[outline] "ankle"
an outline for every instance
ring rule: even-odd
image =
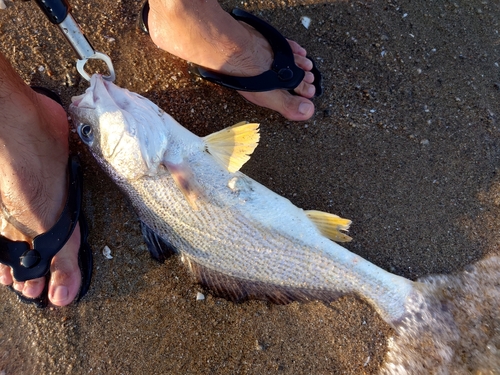
[[[200,7],[186,6],[184,0],[174,0],[167,2],[163,0],[151,0],[148,20],[150,35],[154,43],[166,51],[178,57],[206,68],[229,74],[241,76],[251,76],[262,73],[270,67],[272,60],[272,54],[270,46],[263,36],[251,27],[234,19],[231,15],[223,10],[215,0],[208,0],[200,3]]]
[[[18,231],[28,237],[33,237],[50,229],[57,220],[63,209],[65,203],[67,186],[67,175],[65,165],[62,169],[57,162],[52,163],[52,168],[49,172],[36,162],[28,166],[28,162],[8,178],[2,178],[0,182],[0,213],[7,222]],[[2,168],[3,173],[6,168]]]
[[[27,236],[41,233],[49,229],[56,222],[65,202],[67,186],[66,170],[68,155],[68,142],[67,138],[68,128],[65,112],[59,105],[46,97],[33,94],[32,98],[22,98],[27,109],[23,112],[18,112],[16,116],[8,116],[8,109],[2,112],[5,117],[9,117],[4,126],[0,127],[0,138],[5,145],[0,151],[0,201],[4,212],[0,214],[15,228]]]

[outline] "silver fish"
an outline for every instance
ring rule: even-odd
[[[350,222],[337,216],[317,211],[304,211],[237,170],[249,159],[259,140],[258,125],[241,123],[203,138],[196,136],[147,99],[93,75],[90,86],[83,95],[74,98],[69,110],[80,137],[100,164],[131,201],[142,223],[143,232],[151,254],[160,259],[173,251],[179,253],[199,281],[218,295],[238,302],[248,298],[270,300],[277,303],[314,300],[331,301],[341,295],[354,294],[369,302],[388,324],[396,324],[404,318],[407,304],[416,295],[419,284],[389,273],[347,250],[331,240],[346,241],[351,239],[341,231],[347,230]]]

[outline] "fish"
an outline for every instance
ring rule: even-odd
[[[383,270],[337,243],[350,241],[347,231],[351,221],[333,214],[314,210],[304,210],[239,171],[257,146],[260,139],[259,124],[239,123],[204,137],[196,136],[148,99],[105,80],[99,75],[93,75],[85,93],[73,98],[69,109],[70,117],[81,139],[98,163],[129,199],[141,222],[141,228],[148,248],[154,258],[160,260],[177,253],[199,282],[215,295],[237,302],[253,299],[266,300],[281,304],[292,302],[322,301],[328,303],[344,295],[354,295],[370,304],[386,322],[394,326],[405,318],[408,304],[418,296],[419,284]]]
[[[79,135],[99,164],[130,200],[140,220],[145,241],[152,256],[160,261],[173,254],[179,254],[199,282],[208,288],[215,295],[237,302],[249,299],[260,299],[282,304],[294,301],[305,302],[315,300],[327,303],[343,295],[354,295],[366,301],[394,330],[387,342],[387,353],[379,374],[390,375],[438,373],[497,373],[500,363],[498,352],[500,325],[499,256],[488,257],[454,275],[431,275],[411,281],[381,269],[335,242],[348,242],[351,238],[346,234],[350,221],[329,213],[303,210],[239,171],[259,143],[259,125],[242,122],[204,137],[196,136],[147,99],[93,75],[85,93],[72,99],[69,112]]]

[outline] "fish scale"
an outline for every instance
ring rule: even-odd
[[[120,88],[96,75],[92,77],[91,85],[84,95],[73,99],[70,112],[83,142],[87,144],[98,162],[131,201],[139,217],[144,224],[143,231],[151,254],[165,255],[164,247],[179,252],[197,279],[217,294],[236,301],[248,298],[266,299],[280,303],[315,300],[330,301],[344,294],[354,294],[370,303],[387,322],[395,324],[404,318],[407,304],[418,291],[418,284],[387,272],[349,251],[323,235],[320,226],[301,209],[240,172],[231,172],[223,165],[225,156],[219,144],[232,145],[223,137],[234,136],[236,140],[232,149],[241,146],[245,153],[250,147],[244,142],[253,142],[251,133],[237,139],[240,123],[214,137],[200,138],[187,130],[145,98]],[[332,218],[327,214],[319,213],[321,218]],[[224,142],[216,143],[222,137]]]

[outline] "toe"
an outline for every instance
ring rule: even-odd
[[[65,306],[71,303],[76,295],[72,296],[71,297],[69,289],[67,285],[64,284],[70,284],[69,276],[71,276],[67,274],[63,276],[60,276],[58,281],[50,284],[51,291],[49,294],[49,298],[52,304],[59,306]]]
[[[23,286],[22,293],[25,297],[30,298],[35,298],[39,296],[42,292],[44,288],[45,284],[45,278],[42,278],[44,277],[32,280],[25,281]]]
[[[283,115],[287,119],[295,121],[303,121],[309,119],[314,113],[314,106],[312,102],[304,97],[292,95],[288,92],[283,90],[272,90],[274,91],[262,92],[238,92],[244,97],[253,103],[276,111]]]
[[[0,284],[6,285],[10,285],[14,282],[13,281],[11,274],[11,268],[3,264],[0,264]]]
[[[304,58],[307,54],[306,50],[302,47],[296,42],[292,40],[287,39],[288,42],[291,48],[293,53],[296,55],[304,56]]]
[[[294,58],[295,64],[300,68],[307,72],[311,70],[313,68],[313,64],[311,60],[303,56],[297,55],[295,55]]]
[[[24,288],[24,282],[19,282],[15,280],[13,280],[12,286],[14,290],[16,290],[18,292],[22,293],[22,292]]]
[[[312,102],[306,99],[299,96],[293,96],[286,92],[282,92],[284,97],[282,114],[288,119],[300,121],[309,119],[314,113],[314,106]]]
[[[296,116],[294,113],[294,116],[300,117],[301,120],[305,120],[311,118],[314,113],[314,107],[313,103],[307,100],[300,100],[298,104],[298,107],[294,102],[291,107],[291,108],[295,114],[295,107],[297,111],[297,112]]]
[[[294,90],[295,93],[305,98],[310,98],[314,97],[315,93],[315,86],[311,84],[304,81],[302,81]]]
[[[78,263],[78,254],[80,242],[80,234],[78,225],[71,238],[66,244],[56,255],[53,259],[51,266],[51,276],[49,286],[49,299],[51,303],[57,306],[65,306],[72,302],[75,298],[79,290],[81,282],[81,275]]]
[[[315,78],[313,73],[309,72],[305,72],[305,75],[303,81],[307,83],[311,84],[313,83]]]

